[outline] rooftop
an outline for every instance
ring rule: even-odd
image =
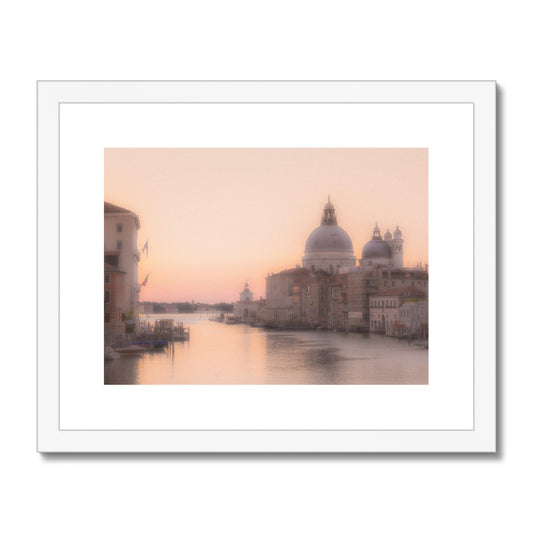
[[[126,209],[116,205],[108,202],[104,202],[104,213],[128,213],[135,214],[130,210]]]
[[[377,293],[373,297],[397,296],[409,298],[417,298],[426,299],[426,295],[425,291],[417,288],[411,287],[396,287],[388,290]]]
[[[109,202],[104,202],[104,214],[117,214],[130,215],[134,217],[135,224],[138,230],[140,228],[140,223],[139,218],[136,213],[132,211],[122,207],[116,205]]]

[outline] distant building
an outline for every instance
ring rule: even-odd
[[[140,289],[138,281],[138,263],[140,259],[140,254],[137,248],[137,233],[140,227],[139,217],[131,211],[104,201],[104,272],[105,280],[109,276],[109,296],[104,295],[104,302],[108,297],[110,301],[104,304],[104,325],[109,331],[126,332],[132,331],[138,321],[138,313],[139,309],[138,300]],[[114,317],[118,317],[118,322],[111,326]]]
[[[139,306],[139,312],[143,314],[153,314],[154,310],[153,309],[153,303],[140,303]]]
[[[240,303],[246,304],[247,303],[253,302],[253,292],[249,289],[249,285],[247,281],[246,280],[243,291],[240,294]]]
[[[242,293],[241,291],[239,301],[234,303],[234,315],[239,319],[246,322],[250,321],[255,322],[258,318],[258,313],[260,306],[260,301],[254,301],[253,298],[254,293],[250,290],[248,282],[246,281]]]
[[[380,292],[370,297],[370,332],[383,333],[389,336],[404,336],[408,333],[410,327],[416,328],[415,323],[415,312],[420,317],[425,317],[425,322],[427,325],[427,307],[426,292],[422,290],[412,287],[398,287]],[[417,304],[413,307],[403,307],[408,304]],[[423,320],[418,320],[419,327]]]

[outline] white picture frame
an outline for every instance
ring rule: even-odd
[[[496,412],[496,83],[492,81],[40,81],[37,85],[38,269],[38,452],[496,452]],[[247,138],[252,146],[360,146],[365,134],[370,146],[410,146],[429,138],[430,152],[440,154],[430,166],[429,232],[431,283],[430,331],[437,331],[446,316],[449,336],[457,335],[452,358],[446,360],[447,347],[432,361],[433,343],[430,349],[430,380],[425,390],[383,386],[288,386],[232,387],[231,405],[241,406],[249,425],[239,422],[238,413],[215,426],[201,422],[219,393],[204,386],[106,386],[85,369],[89,359],[73,357],[78,345],[100,341],[101,315],[97,312],[80,313],[77,328],[61,329],[74,310],[61,307],[61,294],[79,289],[81,301],[98,287],[100,257],[89,242],[86,248],[73,242],[72,235],[99,235],[102,222],[91,217],[93,197],[100,200],[103,181],[102,146],[182,146],[185,138],[195,146],[241,146],[244,138],[238,124],[221,128],[209,122],[210,111],[225,105],[247,105],[247,116],[267,105],[281,114],[295,106],[308,110],[316,129],[316,139],[295,128],[264,129],[260,120],[248,123]],[[311,408],[298,414],[307,421],[297,426],[289,416],[275,424],[285,407],[303,401],[304,405],[325,405],[338,427],[313,419]],[[320,120],[328,121],[328,108],[346,109],[356,107],[369,111],[361,122],[331,131],[321,127]],[[192,111],[177,129],[165,123],[165,108],[178,104]],[[448,143],[459,137],[468,140],[460,153],[448,152],[458,173],[444,173]],[[80,259],[76,275],[61,268],[62,255],[70,250]],[[457,305],[468,311],[471,322],[453,325]],[[62,171],[62,164],[72,168],[72,160],[79,162],[79,175]],[[188,426],[175,414],[186,405]],[[454,207],[454,196],[468,199],[459,210]],[[197,127],[196,110],[202,110],[202,127]],[[452,289],[458,293],[452,301],[444,296]],[[395,405],[410,406],[394,414]],[[272,403],[271,419],[265,406]],[[382,422],[388,415],[395,424]],[[101,349],[94,357],[101,363]]]

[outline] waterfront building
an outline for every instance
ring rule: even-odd
[[[138,263],[140,259],[140,254],[137,248],[137,233],[140,228],[139,218],[134,212],[104,201],[104,276],[109,276],[109,296],[110,302],[106,302],[108,306],[104,316],[104,326],[108,325],[108,331],[123,331],[127,333],[132,332],[138,322],[138,300],[140,289],[138,281]],[[113,325],[105,320],[116,316],[121,325]],[[114,308],[109,307],[111,300]],[[104,301],[108,297],[104,295]],[[120,276],[121,281],[117,282]]]
[[[274,274],[270,274],[266,280],[266,298],[263,315],[265,323],[269,325],[279,325],[285,327],[326,327],[328,323],[329,296],[328,291],[329,283],[332,277],[330,274],[320,271],[311,271],[306,268],[297,267]]]
[[[381,271],[381,267],[376,267],[365,271],[361,268],[355,269],[347,273],[347,298],[348,320],[348,329],[355,331],[367,331],[369,328],[370,315],[369,310],[369,300],[371,296],[379,291]]]
[[[254,293],[250,290],[248,282],[246,281],[242,293],[241,291],[239,301],[234,303],[234,315],[240,320],[246,322],[251,321],[255,322],[258,318],[258,313],[260,305],[260,301],[254,301],[253,298]]]
[[[294,315],[301,316],[301,312],[299,309],[301,305],[299,292],[299,288],[293,293],[293,287],[307,287],[311,280],[310,271],[305,268],[298,268],[285,270],[281,272],[269,274],[266,279],[266,300],[263,312],[263,319],[266,324],[273,325],[285,325],[292,321]]]
[[[399,309],[399,320],[401,324],[404,324],[408,335],[412,337],[417,336],[424,338],[428,338],[428,325],[429,321],[428,308],[428,300],[404,301],[404,302]]]
[[[382,291],[398,288],[415,288],[424,292],[426,299],[428,292],[428,272],[421,266],[413,268],[397,268],[387,267],[380,264],[376,264],[365,268],[360,267],[347,273],[347,291],[348,325],[349,329],[365,331],[370,329],[370,298]]]
[[[124,282],[125,272],[112,264],[104,262],[104,344],[108,345],[125,336],[125,317],[123,316],[124,286]]]
[[[348,287],[348,274],[338,274],[329,284],[329,297],[328,320],[328,327],[331,329],[336,329],[347,330],[349,326]]]
[[[370,297],[370,332],[383,333],[389,336],[406,336],[409,327],[406,321],[402,320],[408,316],[414,325],[415,313],[417,313],[418,326],[422,323],[422,316],[426,317],[425,323],[427,324],[427,306],[426,293],[422,290],[412,287],[397,287],[384,291],[382,291]],[[405,308],[403,306],[409,303],[414,303],[418,304],[414,308],[409,306]],[[425,315],[422,309],[425,305],[426,310]]]
[[[371,238],[363,247],[361,259],[357,265],[350,236],[338,225],[334,207],[329,198],[324,208],[320,226],[309,235],[305,245],[305,253],[302,259],[303,266],[268,275],[266,279],[266,299],[264,309],[264,320],[267,324],[282,326],[323,327],[354,331],[386,331],[382,321],[394,322],[389,313],[383,316],[371,316],[371,299],[386,290],[403,289],[413,289],[421,292],[427,301],[428,275],[427,266],[418,265],[414,268],[405,268],[403,262],[404,242],[401,230],[397,227],[392,235],[388,228],[383,238],[376,222]]]

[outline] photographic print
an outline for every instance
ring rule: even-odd
[[[38,85],[38,352],[39,451],[162,452],[472,452],[495,450],[495,339],[488,332],[495,316],[495,83],[487,82],[50,82]]]
[[[250,384],[259,385],[428,384],[428,312],[429,273],[428,256],[428,150],[424,148],[106,148],[104,159],[104,384]]]

